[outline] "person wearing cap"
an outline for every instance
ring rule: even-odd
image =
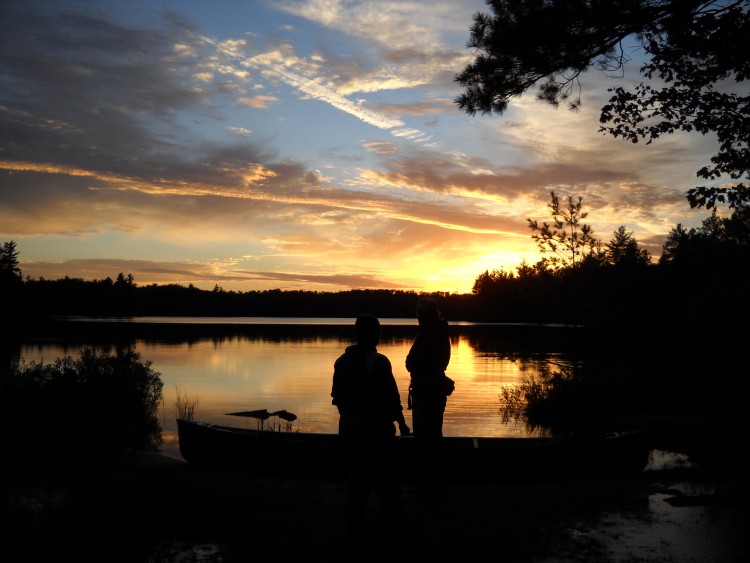
[[[418,332],[406,358],[406,368],[410,374],[409,399],[408,403],[412,413],[413,434],[418,448],[420,464],[416,475],[428,493],[439,492],[439,460],[443,421],[448,395],[452,392],[452,388],[446,389],[446,382],[453,383],[445,374],[452,354],[447,322],[442,317],[436,300],[431,297],[422,297],[417,303]]]
[[[401,496],[398,463],[395,456],[396,423],[402,435],[408,435],[410,430],[405,421],[399,392],[389,359],[377,351],[380,338],[380,322],[372,314],[357,315],[355,326],[356,343],[347,347],[335,362],[331,396],[339,414],[339,432],[347,457],[347,509],[350,531],[358,536],[367,532],[366,508],[370,494],[375,492],[383,531],[390,530],[401,521]]]

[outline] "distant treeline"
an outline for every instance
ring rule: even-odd
[[[633,324],[657,320],[686,322],[710,317],[713,322],[729,322],[747,303],[746,278],[737,272],[747,264],[748,254],[730,257],[714,251],[702,256],[645,265],[583,263],[575,268],[556,270],[528,267],[515,274],[499,270],[483,273],[478,277],[470,294],[434,293],[446,318],[455,321],[555,323],[596,325]],[[7,289],[4,301],[7,313],[28,317],[62,316],[232,316],[353,317],[362,312],[369,312],[381,317],[414,317],[416,304],[422,293],[412,291],[364,289],[335,292],[269,290],[240,292],[220,289],[206,290],[178,285],[138,285],[131,276],[120,275],[116,280],[109,279],[88,281],[74,277],[55,280],[27,279]]]
[[[750,259],[750,209],[741,206],[724,219],[713,212],[700,228],[687,230],[678,225],[670,232],[659,260],[655,262],[623,226],[606,245],[590,236],[576,238],[568,234],[576,229],[586,232],[587,226],[580,223],[581,203],[570,198],[568,212],[558,226],[532,223],[533,237],[550,256],[533,265],[524,263],[513,272],[501,269],[484,272],[477,276],[471,294],[435,293],[446,319],[456,321],[575,324],[608,328],[639,327],[647,323],[674,327],[690,325],[704,329],[710,325],[733,325],[736,318],[748,312],[746,269]],[[13,241],[4,243],[0,257],[0,311],[6,319],[57,316],[224,316],[353,317],[365,311],[384,318],[414,317],[416,304],[422,293],[402,290],[366,289],[332,292],[295,290],[227,291],[217,285],[212,291],[184,285],[139,285],[132,275],[119,274],[116,279],[88,280],[68,277],[56,280],[22,278],[15,245]],[[552,193],[554,219],[566,211]]]
[[[522,264],[515,273],[502,270],[485,271],[476,278],[472,294],[436,293],[446,319],[456,321],[557,323],[605,326],[636,325],[648,322],[732,324],[737,315],[747,310],[747,278],[742,274],[750,259],[750,237],[746,224],[743,236],[720,236],[727,227],[712,223],[700,230],[674,231],[658,264],[643,259],[643,254],[620,255],[614,260],[611,253],[589,254],[575,266],[552,268],[545,259],[534,265]],[[414,291],[366,289],[332,292],[294,290],[226,291],[217,286],[211,291],[183,285],[138,285],[132,275],[121,274],[116,278],[91,281],[75,278],[52,280],[4,276],[2,306],[5,317],[84,316],[234,316],[353,317],[362,312],[369,312],[380,317],[414,317],[416,303],[422,294]]]
[[[410,291],[376,290],[367,289],[336,292],[323,292],[298,290],[228,291],[221,289],[205,290],[194,287],[173,284],[140,286],[121,275],[117,280],[108,279],[91,281],[72,278],[56,280],[26,280],[19,289],[19,296],[26,312],[46,316],[67,316],[71,315],[96,316],[229,316],[268,317],[352,317],[361,312],[370,312],[382,317],[414,317],[416,304],[420,294]],[[454,299],[468,301],[472,295],[454,296],[439,294],[446,307]]]

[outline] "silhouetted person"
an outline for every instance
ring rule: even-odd
[[[409,404],[412,411],[413,434],[418,450],[417,481],[422,487],[422,493],[439,493],[440,451],[443,420],[447,399],[445,387],[445,372],[450,361],[451,349],[447,323],[442,317],[435,299],[428,297],[422,297],[417,304],[418,333],[406,358],[406,367],[411,376],[409,391]]]
[[[396,458],[396,432],[394,423],[398,423],[401,435],[408,435],[410,430],[405,422],[400,396],[389,359],[376,351],[380,338],[380,323],[376,317],[364,314],[357,317],[355,324],[356,344],[347,347],[345,351],[335,362],[331,397],[339,412],[339,433],[346,451],[348,467],[347,496],[347,513],[351,532],[359,537],[367,531],[366,511],[368,500],[372,491],[376,495],[383,531],[390,533],[401,524],[401,496],[398,462]]]

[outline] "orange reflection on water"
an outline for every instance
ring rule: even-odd
[[[177,394],[197,399],[195,419],[214,423],[253,427],[259,425],[257,420],[226,415],[230,412],[260,409],[291,411],[298,416],[292,429],[307,432],[337,432],[338,415],[330,396],[334,361],[351,342],[339,336],[323,335],[303,338],[268,338],[257,336],[239,336],[199,339],[188,342],[159,342],[136,340],[133,348],[161,374],[164,385],[160,416],[166,440],[165,446],[174,447]],[[526,435],[522,426],[502,422],[499,397],[502,385],[520,384],[527,367],[492,352],[482,351],[466,335],[452,337],[452,355],[447,374],[456,381],[456,390],[448,399],[444,425],[445,435],[500,436]],[[390,358],[405,408],[409,379],[404,363],[411,343],[411,338],[393,338],[381,343],[378,350]],[[27,361],[44,359],[47,363],[65,355],[76,355],[77,351],[51,343],[22,348],[22,357]],[[412,414],[405,410],[408,424]]]

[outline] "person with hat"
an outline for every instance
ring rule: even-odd
[[[405,365],[410,374],[408,406],[412,413],[413,433],[418,453],[418,465],[415,476],[421,485],[421,491],[427,496],[436,496],[441,492],[440,479],[440,462],[443,420],[448,396],[453,392],[454,382],[445,375],[451,356],[451,346],[447,321],[443,319],[436,300],[426,295],[418,301],[416,308],[419,327],[417,335],[406,357]]]

